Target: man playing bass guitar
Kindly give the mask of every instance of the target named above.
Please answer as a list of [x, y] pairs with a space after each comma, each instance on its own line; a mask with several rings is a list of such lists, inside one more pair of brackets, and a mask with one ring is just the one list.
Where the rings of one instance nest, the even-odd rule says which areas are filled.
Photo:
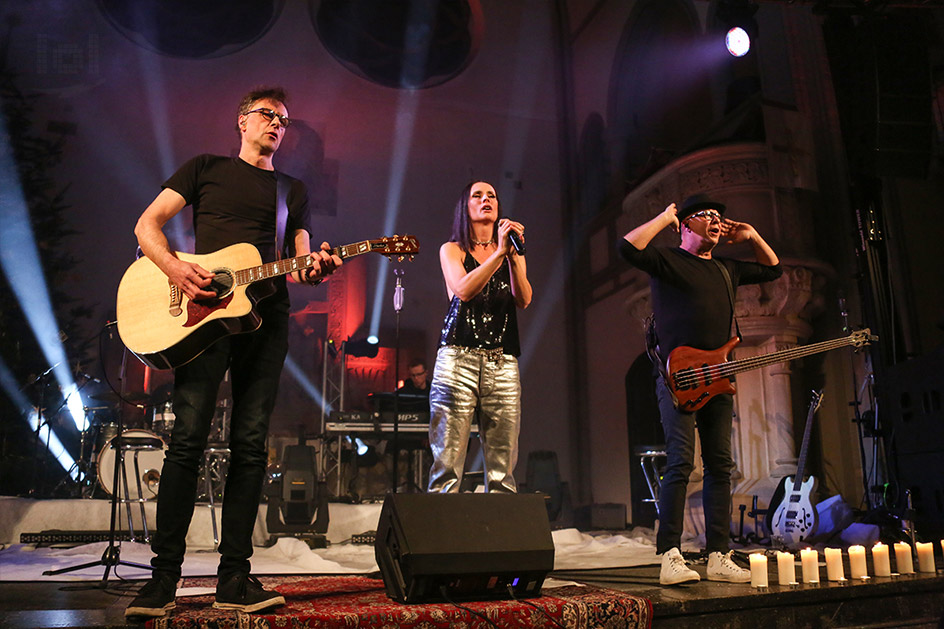
[[[682, 345], [710, 351], [725, 344], [732, 334], [734, 291], [738, 285], [772, 281], [782, 274], [777, 255], [752, 226], [724, 218], [726, 206], [700, 193], [685, 200], [680, 208], [673, 202], [654, 218], [630, 231], [620, 242], [620, 253], [628, 262], [649, 274], [659, 357], [664, 365], [672, 350]], [[661, 376], [655, 384], [666, 442], [667, 461], [661, 484], [657, 552], [661, 557], [660, 583], [670, 585], [700, 580], [699, 574], [687, 566], [680, 550], [686, 490], [694, 464], [695, 424], [699, 429], [704, 469], [704, 505], [709, 581], [749, 582], [751, 573], [732, 562], [729, 547], [731, 512], [731, 473], [734, 467], [731, 442], [733, 397], [730, 393], [717, 394], [693, 412], [676, 407], [674, 396]], [[756, 263], [713, 257], [714, 248], [723, 240], [728, 244], [748, 242], [752, 245]], [[670, 226], [682, 236], [679, 247], [648, 246], [658, 233]]]
[[[199, 465], [207, 442], [220, 382], [228, 368], [231, 374], [233, 397], [229, 448], [231, 452], [222, 508], [221, 556], [214, 607], [252, 612], [285, 603], [280, 593], [266, 590], [250, 573], [251, 541], [266, 473], [268, 427], [288, 346], [289, 297], [284, 275], [258, 285], [262, 292], [272, 292], [257, 305], [262, 324], [254, 331], [221, 338], [189, 362], [176, 368], [173, 403], [176, 421], [162, 471], [157, 510], [157, 528], [152, 543], [152, 577], [126, 609], [127, 617], [160, 617], [175, 606], [176, 584], [180, 577], [187, 532], [193, 515]], [[183, 260], [173, 252], [163, 232], [164, 225], [187, 205], [192, 205], [196, 254], [206, 254], [241, 242], [255, 245], [264, 260], [275, 260], [280, 246], [298, 256], [312, 253], [312, 265], [291, 273], [292, 281], [316, 284], [343, 263], [326, 242], [314, 253], [310, 252], [308, 198], [304, 183], [276, 172], [272, 161], [290, 121], [281, 87], [251, 91], [240, 102], [235, 120], [241, 146], [237, 157], [201, 155], [187, 162], [163, 184], [163, 189], [138, 220], [134, 233], [143, 252], [191, 301], [212, 300], [217, 295], [211, 282], [215, 274], [196, 263]], [[278, 210], [286, 215], [283, 240], [277, 247]], [[195, 119], [187, 107], [204, 102], [197, 100], [182, 106], [182, 121]]]

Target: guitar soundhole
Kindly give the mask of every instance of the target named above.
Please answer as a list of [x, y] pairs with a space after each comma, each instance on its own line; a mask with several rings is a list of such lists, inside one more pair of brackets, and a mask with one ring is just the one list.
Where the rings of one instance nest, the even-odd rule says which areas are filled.
[[214, 276], [206, 290], [214, 292], [217, 300], [222, 299], [232, 291], [234, 284], [234, 278], [231, 271], [227, 269], [219, 269], [214, 271]]

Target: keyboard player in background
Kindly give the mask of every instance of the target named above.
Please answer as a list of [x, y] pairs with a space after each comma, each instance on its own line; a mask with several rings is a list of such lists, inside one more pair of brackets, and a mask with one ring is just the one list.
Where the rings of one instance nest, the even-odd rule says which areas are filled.
[[[402, 396], [400, 403], [402, 408], [413, 411], [429, 411], [429, 384], [425, 360], [415, 357], [408, 365], [408, 376], [403, 385], [396, 391]], [[403, 406], [405, 399], [408, 403]]]

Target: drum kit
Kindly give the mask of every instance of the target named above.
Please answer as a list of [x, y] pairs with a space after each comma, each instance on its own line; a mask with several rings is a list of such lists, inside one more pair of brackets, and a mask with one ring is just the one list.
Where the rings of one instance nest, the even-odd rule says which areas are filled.
[[[116, 471], [115, 460], [117, 450], [115, 446], [119, 425], [115, 420], [123, 402], [147, 409], [147, 425], [124, 426], [121, 434], [123, 439], [149, 443], [153, 446], [136, 454], [135, 460], [123, 457], [118, 468], [120, 474], [127, 477], [131, 498], [148, 500], [158, 498], [161, 474], [166, 451], [174, 428], [175, 418], [172, 402], [168, 399], [154, 404], [152, 396], [135, 393], [126, 394], [121, 397], [111, 391], [89, 397], [100, 406], [84, 407], [89, 427], [81, 433], [80, 456], [77, 462], [79, 469], [86, 472], [82, 484], [82, 498], [112, 497]], [[213, 420], [210, 436], [210, 442], [227, 442], [229, 429], [229, 399], [220, 399]], [[217, 469], [226, 463], [214, 460], [213, 470], [202, 466], [199, 487], [212, 487], [215, 494], [221, 495], [226, 469]], [[209, 497], [197, 496], [204, 501]]]

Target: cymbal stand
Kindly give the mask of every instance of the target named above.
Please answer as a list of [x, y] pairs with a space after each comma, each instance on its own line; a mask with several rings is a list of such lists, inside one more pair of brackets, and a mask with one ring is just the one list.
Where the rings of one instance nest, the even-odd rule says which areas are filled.
[[[118, 505], [120, 498], [120, 486], [119, 481], [124, 460], [123, 413], [120, 405], [117, 415], [117, 434], [113, 441], [115, 450], [113, 474], [110, 519], [109, 542], [102, 555], [100, 560], [54, 570], [43, 571], [43, 576], [52, 576], [84, 569], [100, 565], [105, 567], [103, 576], [98, 586], [103, 589], [107, 587], [109, 575], [112, 569], [120, 565], [149, 570], [153, 568], [149, 565], [141, 564], [120, 560], [120, 543], [116, 543], [116, 536]], [[127, 353], [125, 350], [122, 360], [120, 381], [124, 379]]]

